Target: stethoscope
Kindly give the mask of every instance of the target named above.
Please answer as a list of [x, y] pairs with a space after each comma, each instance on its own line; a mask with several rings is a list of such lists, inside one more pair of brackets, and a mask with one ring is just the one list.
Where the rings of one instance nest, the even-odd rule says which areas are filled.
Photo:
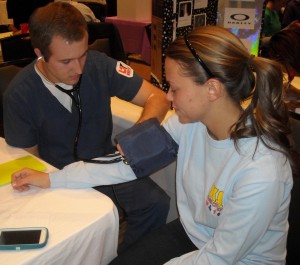
[[81, 83], [82, 75], [81, 75], [78, 82], [77, 83], [72, 89], [68, 90], [63, 88], [57, 84], [54, 84], [57, 89], [66, 94], [70, 97], [78, 112], [78, 122], [77, 129], [74, 141], [73, 152], [74, 157], [76, 161], [81, 161], [89, 163], [102, 164], [107, 164], [116, 163], [122, 161], [126, 164], [128, 164], [127, 160], [118, 152], [104, 156], [107, 160], [102, 160], [104, 159], [99, 160], [91, 159], [85, 159], [78, 156], [78, 145], [81, 131], [82, 123], [82, 108], [80, 92], [80, 87]]
[[[74, 157], [76, 161], [82, 161], [86, 163], [103, 164], [108, 164], [117, 163], [123, 161], [124, 164], [129, 165], [128, 161], [118, 152], [101, 157], [106, 159], [108, 160], [101, 159], [97, 160], [93, 159], [84, 159], [79, 157], [78, 154], [78, 143], [79, 141], [82, 124], [82, 107], [80, 93], [80, 87], [82, 76], [83, 75], [81, 75], [78, 82], [77, 83], [73, 88], [73, 89], [68, 90], [63, 88], [57, 84], [54, 84], [57, 89], [66, 94], [72, 99], [72, 104], [75, 104], [76, 108], [78, 112], [78, 121], [77, 130], [74, 141], [73, 152]], [[115, 187], [116, 186], [112, 185], [112, 188], [119, 206], [120, 207], [124, 210], [116, 195]]]

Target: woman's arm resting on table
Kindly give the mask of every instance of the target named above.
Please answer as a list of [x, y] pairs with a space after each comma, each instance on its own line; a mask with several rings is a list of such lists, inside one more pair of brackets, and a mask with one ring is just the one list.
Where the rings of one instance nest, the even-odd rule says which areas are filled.
[[13, 188], [16, 190], [22, 191], [30, 189], [29, 185], [37, 186], [43, 188], [48, 188], [50, 187], [50, 183], [49, 174], [47, 173], [42, 172], [26, 168], [12, 174], [12, 178], [11, 183]]
[[82, 188], [87, 188], [102, 185], [111, 185], [131, 181], [136, 179], [136, 177], [130, 166], [126, 165], [122, 162], [110, 164], [101, 164], [87, 163], [80, 161], [71, 164], [56, 172], [46, 173], [30, 169], [24, 169], [12, 174], [12, 187], [17, 190], [21, 191], [28, 190], [31, 185], [43, 188]]

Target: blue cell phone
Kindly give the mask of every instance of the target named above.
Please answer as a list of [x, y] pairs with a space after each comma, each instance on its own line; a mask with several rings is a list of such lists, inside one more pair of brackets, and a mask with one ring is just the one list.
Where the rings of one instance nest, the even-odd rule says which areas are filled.
[[45, 227], [23, 227], [21, 228], [0, 228], [0, 250], [14, 250], [35, 249], [44, 247], [47, 243], [48, 239], [48, 229]]

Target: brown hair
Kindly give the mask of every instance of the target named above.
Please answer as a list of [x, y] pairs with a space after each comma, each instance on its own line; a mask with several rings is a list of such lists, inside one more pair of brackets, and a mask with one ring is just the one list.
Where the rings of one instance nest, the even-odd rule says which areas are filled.
[[279, 62], [285, 66], [290, 66], [300, 74], [300, 24], [294, 23], [272, 36], [270, 41], [269, 52], [269, 57]]
[[[281, 152], [292, 160], [289, 141], [287, 136], [290, 132], [288, 124], [289, 116], [282, 98], [283, 84], [283, 76], [280, 65], [276, 62], [263, 58], [251, 56], [248, 51], [239, 39], [227, 29], [216, 26], [200, 27], [191, 32], [188, 37], [190, 43], [200, 57], [208, 67], [216, 79], [218, 79], [225, 87], [228, 94], [236, 104], [240, 105], [242, 101], [251, 98], [251, 102], [243, 112], [239, 119], [233, 126], [231, 136], [238, 151], [238, 140], [242, 138], [257, 137], [257, 142], [262, 141], [264, 145], [273, 150]], [[166, 56], [177, 61], [181, 67], [184, 75], [192, 78], [195, 83], [204, 84], [209, 78], [206, 71], [201, 66], [189, 50], [185, 43], [184, 38], [180, 37], [171, 44], [166, 53]], [[271, 144], [270, 141], [278, 145]]]
[[43, 55], [46, 62], [51, 55], [49, 47], [54, 36], [58, 35], [69, 41], [77, 41], [82, 40], [85, 34], [87, 34], [87, 25], [85, 20], [81, 13], [74, 7], [68, 3], [64, 2], [54, 2], [47, 5], [43, 7], [37, 9], [32, 15], [29, 21], [29, 26], [31, 42], [33, 47], [39, 49]]

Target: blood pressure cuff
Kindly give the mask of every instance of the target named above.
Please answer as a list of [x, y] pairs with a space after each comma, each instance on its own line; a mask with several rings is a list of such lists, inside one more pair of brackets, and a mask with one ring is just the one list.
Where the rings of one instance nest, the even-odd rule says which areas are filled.
[[125, 156], [125, 159], [134, 172], [137, 178], [145, 177], [166, 166], [175, 160], [176, 160], [178, 151], [178, 144], [173, 139], [163, 126], [160, 125], [157, 119], [153, 118], [136, 125], [116, 135], [115, 142], [119, 144]]

